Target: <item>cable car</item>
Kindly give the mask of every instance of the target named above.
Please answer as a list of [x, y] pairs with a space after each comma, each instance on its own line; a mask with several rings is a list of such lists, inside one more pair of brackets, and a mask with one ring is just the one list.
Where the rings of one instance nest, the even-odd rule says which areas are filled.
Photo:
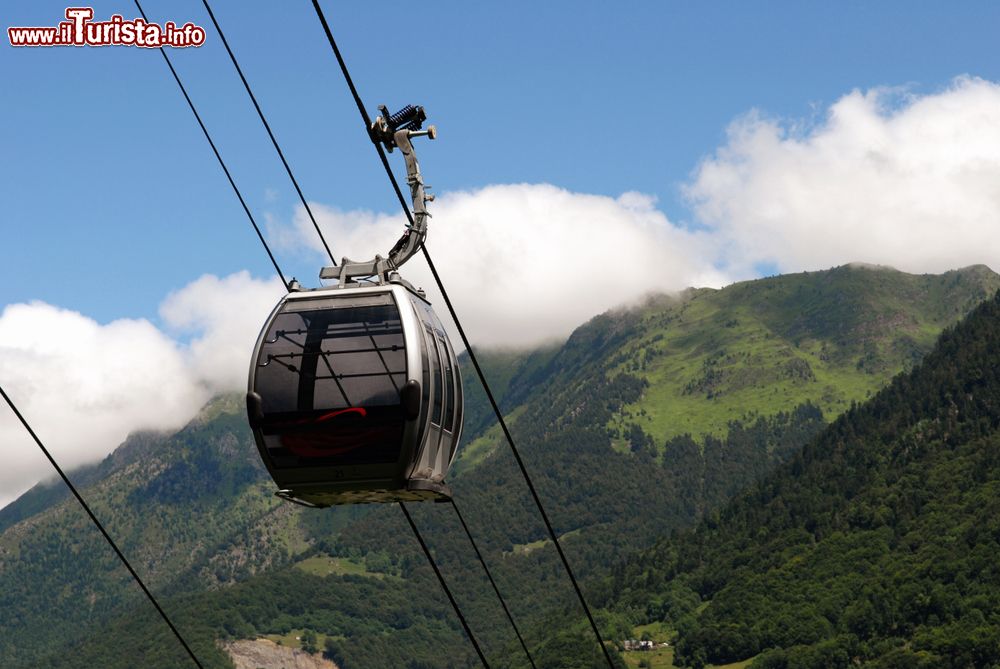
[[256, 345], [249, 383], [248, 405], [251, 426], [264, 463], [280, 488], [279, 495], [318, 506], [346, 503], [450, 498], [444, 478], [456, 452], [462, 428], [462, 383], [454, 350], [429, 301], [403, 283], [380, 286], [292, 292], [274, 309]]
[[262, 328], [254, 350], [249, 375], [247, 401], [249, 422], [264, 464], [279, 487], [277, 496], [308, 506], [322, 507], [337, 504], [451, 499], [451, 493], [444, 479], [457, 451], [463, 423], [462, 383], [456, 355], [447, 335], [425, 295], [399, 276], [398, 267], [418, 250], [426, 237], [427, 197], [409, 138], [425, 135], [435, 138], [435, 129], [419, 130], [424, 117], [422, 107], [408, 107], [391, 117], [384, 106], [372, 129], [372, 139], [404, 153], [413, 202], [414, 222], [386, 257], [358, 263], [345, 258], [340, 265], [322, 269], [320, 279], [337, 279], [337, 284], [308, 290], [293, 282]]

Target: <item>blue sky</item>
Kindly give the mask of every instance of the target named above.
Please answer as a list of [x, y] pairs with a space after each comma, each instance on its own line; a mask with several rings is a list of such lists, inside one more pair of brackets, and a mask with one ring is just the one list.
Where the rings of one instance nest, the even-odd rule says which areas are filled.
[[[470, 189], [497, 183], [550, 183], [572, 191], [615, 196], [630, 190], [658, 196], [658, 208], [681, 224], [692, 220], [677, 187], [723, 141], [726, 125], [753, 107], [773, 116], [808, 119], [853, 88], [910, 85], [915, 91], [935, 90], [963, 72], [996, 80], [998, 7], [995, 3], [632, 3], [617, 6], [602, 2], [394, 3], [341, 5], [327, 1], [324, 6], [367, 105], [424, 103], [441, 132], [441, 140], [420, 152], [425, 173], [438, 190]], [[162, 297], [206, 272], [223, 275], [246, 267], [259, 277], [268, 274], [267, 262], [158, 53], [134, 48], [11, 49], [4, 41], [0, 62], [5, 101], [0, 110], [0, 137], [6, 158], [0, 165], [4, 238], [0, 305], [38, 298], [106, 321], [118, 317], [155, 317]], [[308, 1], [294, 2], [214, 2], [214, 8], [309, 198], [336, 206], [395, 212], [390, 192]], [[205, 47], [170, 53], [255, 213], [289, 220], [295, 196], [211, 27]], [[53, 25], [61, 18], [65, 3], [5, 2], [4, 25]], [[146, 0], [145, 9], [152, 19], [210, 25], [201, 3]], [[281, 259], [296, 274], [314, 281], [318, 257], [285, 252]], [[94, 17], [138, 15], [132, 4], [99, 2]], [[365, 255], [369, 250], [340, 249], [332, 239], [336, 254]]]
[[[324, 8], [367, 107], [423, 104], [439, 129], [439, 141], [417, 145], [426, 181], [437, 188], [429, 244], [474, 344], [523, 345], [565, 335], [589, 317], [648, 293], [860, 261], [934, 273], [979, 262], [1000, 270], [1000, 75], [996, 48], [1000, 9], [996, 3], [862, 2], [826, 3], [537, 2], [323, 3]], [[0, 39], [0, 379], [63, 464], [71, 466], [103, 457], [133, 429], [180, 427], [213, 394], [241, 388], [254, 335], [280, 292], [264, 253], [158, 52], [129, 47], [16, 49]], [[387, 250], [402, 228], [397, 205], [310, 3], [216, 0], [212, 6], [335, 252], [359, 259]], [[193, 22], [208, 29], [206, 45], [169, 53], [256, 217], [265, 227], [286, 272], [313, 286], [322, 261], [292, 189], [200, 2], [145, 0], [151, 21]], [[50, 471], [9, 415], [0, 411], [0, 443], [11, 446], [0, 479], [0, 507]], [[56, 26], [67, 5], [44, 1], [6, 0], [3, 26]], [[94, 3], [97, 20], [139, 14], [129, 2]], [[430, 289], [426, 269], [414, 260], [404, 274]]]

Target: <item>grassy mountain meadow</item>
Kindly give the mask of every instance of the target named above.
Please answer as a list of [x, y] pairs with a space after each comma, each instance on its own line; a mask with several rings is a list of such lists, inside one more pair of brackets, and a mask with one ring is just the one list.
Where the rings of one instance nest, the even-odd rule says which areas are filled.
[[[628, 639], [637, 623], [655, 622], [682, 631], [678, 659], [693, 663], [725, 659], [697, 634], [724, 586], [675, 585], [669, 543], [660, 543], [702, 520], [716, 522], [733, 496], [799, 461], [804, 444], [822, 452], [828, 422], [840, 425], [900, 373], [915, 371], [942, 332], [1000, 289], [1000, 277], [981, 265], [938, 275], [910, 275], [885, 268], [849, 266], [663, 296], [598, 316], [576, 330], [566, 342], [529, 351], [477, 351], [571, 562], [593, 600], [605, 606], [599, 622], [609, 640]], [[315, 644], [344, 669], [359, 667], [470, 667], [479, 664], [396, 507], [353, 507], [314, 512], [279, 502], [257, 457], [238, 397], [219, 398], [186, 428], [173, 435], [135, 434], [101, 464], [73, 473], [87, 499], [165, 605], [206, 666], [233, 666], [215, 641], [272, 635], [276, 639], [315, 633]], [[38, 486], [0, 513], [0, 666], [184, 667], [187, 661], [75, 504], [59, 487]], [[560, 566], [471, 369], [466, 368], [466, 441], [453, 471], [452, 488], [540, 666], [588, 667], [598, 660]], [[448, 505], [410, 506], [494, 667], [528, 666]], [[644, 585], [636, 570], [662, 575]]]
[[870, 401], [850, 409], [788, 461], [689, 531], [665, 539], [616, 568], [609, 604], [638, 622], [658, 622], [677, 630], [677, 659], [680, 666], [697, 667], [753, 658], [751, 669], [870, 667], [959, 668], [1000, 667], [1000, 441], [1000, 293], [956, 327], [949, 329], [917, 368], [898, 377]]

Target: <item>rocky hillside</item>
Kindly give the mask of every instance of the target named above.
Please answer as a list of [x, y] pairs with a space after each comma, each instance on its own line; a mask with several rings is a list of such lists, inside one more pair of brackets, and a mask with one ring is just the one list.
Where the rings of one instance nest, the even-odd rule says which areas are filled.
[[261, 669], [265, 667], [276, 669], [338, 669], [336, 664], [313, 653], [309, 653], [302, 650], [287, 647], [266, 639], [236, 641], [225, 644], [224, 648], [233, 662], [235, 669]]

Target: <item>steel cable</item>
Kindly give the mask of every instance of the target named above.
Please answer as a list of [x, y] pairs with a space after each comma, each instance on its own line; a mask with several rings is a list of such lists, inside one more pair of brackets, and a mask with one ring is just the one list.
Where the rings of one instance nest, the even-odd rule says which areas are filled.
[[[542, 518], [550, 538], [553, 543], [607, 662], [610, 669], [615, 669], [614, 663], [571, 567], [529, 475], [527, 469], [490, 388], [425, 244], [421, 249], [459, 333], [468, 354], [500, 425], [523, 477]], [[318, 0], [312, 0], [312, 3], [364, 122], [366, 133], [371, 124], [370, 118], [359, 95], [327, 21]], [[408, 220], [411, 226], [415, 222], [381, 145], [373, 143]]]
[[532, 668], [537, 669], [534, 661], [525, 642], [501, 593], [484, 558], [477, 545], [465, 520], [460, 511], [456, 502], [452, 499], [451, 504], [470, 542], [479, 561], [482, 566], [507, 618], [511, 625], [524, 652]]
[[[258, 237], [284, 286], [288, 290], [289, 285], [259, 227], [209, 133], [163, 47], [158, 48], [197, 121], [203, 133], [225, 174], [242, 207], [250, 221]], [[147, 16], [138, 0], [133, 0], [144, 20], [148, 22]]]
[[181, 644], [193, 662], [199, 669], [203, 667], [184, 638], [117, 545], [68, 477], [31, 427], [4, 389], [0, 386], [0, 394], [66, 485], [97, 528], [114, 551], [119, 559]]
[[[224, 45], [271, 140], [273, 145], [297, 191], [331, 260], [336, 265], [332, 252], [327, 244], [277, 141], [242, 71], [234, 54], [230, 48], [208, 3], [202, 0], [215, 27], [223, 41]], [[160, 48], [165, 61], [231, 185], [282, 281], [288, 290], [288, 283], [232, 177], [206, 127], [166, 53]], [[452, 604], [477, 654], [487, 669], [489, 666], [461, 610], [444, 580], [439, 568], [405, 507], [400, 503], [401, 508], [442, 587]], [[149, 21], [138, 0], [133, 0], [145, 20]]]
[[399, 505], [420, 546], [428, 560], [441, 586], [454, 609], [466, 633], [484, 667], [489, 669], [489, 665], [458, 604], [446, 583], [427, 545], [420, 534], [418, 529], [404, 503], [399, 501]]
[[224, 46], [271, 141], [291, 181], [302, 204], [305, 209], [322, 244], [333, 265], [337, 264], [333, 254], [305, 197], [282, 151], [240, 66], [207, 0], [202, 0], [212, 22], [221, 39]]

